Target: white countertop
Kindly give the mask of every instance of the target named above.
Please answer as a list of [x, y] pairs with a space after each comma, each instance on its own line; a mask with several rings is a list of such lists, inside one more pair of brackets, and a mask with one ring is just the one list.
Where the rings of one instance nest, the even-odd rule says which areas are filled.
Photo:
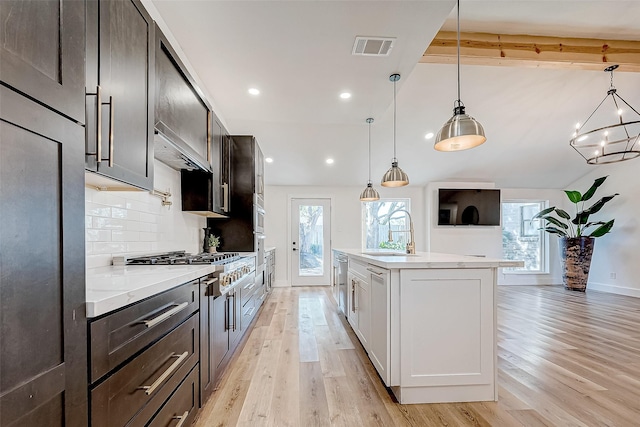
[[491, 258], [440, 253], [430, 252], [417, 252], [411, 255], [398, 253], [391, 255], [389, 250], [373, 251], [368, 251], [364, 253], [359, 249], [334, 249], [334, 251], [341, 252], [360, 259], [368, 263], [389, 269], [446, 268], [487, 268], [510, 267], [522, 267], [525, 263], [522, 261], [504, 260]]
[[190, 281], [204, 276], [214, 271], [217, 266], [209, 265], [157, 265], [153, 266], [136, 265], [132, 266], [115, 266], [86, 269], [86, 300], [87, 318], [97, 317]]

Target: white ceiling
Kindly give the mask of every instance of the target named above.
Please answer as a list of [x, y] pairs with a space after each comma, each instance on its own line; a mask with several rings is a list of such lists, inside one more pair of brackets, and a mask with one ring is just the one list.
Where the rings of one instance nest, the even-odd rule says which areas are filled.
[[[455, 1], [219, 1], [153, 0], [153, 4], [171, 30], [232, 134], [255, 134], [265, 155], [274, 159], [265, 172], [267, 185], [346, 185], [365, 186], [367, 179], [367, 117], [375, 118], [372, 128], [372, 180], [377, 187], [393, 156], [393, 85], [387, 77], [396, 72], [403, 76], [397, 84], [397, 156], [401, 167], [408, 173], [412, 185], [445, 180], [469, 180], [495, 182], [498, 187], [562, 188], [592, 170], [567, 143], [576, 121], [584, 121], [603, 98], [609, 86], [609, 75], [600, 71], [474, 66], [461, 66], [461, 98], [470, 114], [483, 124], [488, 140], [483, 146], [465, 152], [443, 153], [434, 151], [424, 134], [436, 131], [451, 115], [456, 93], [456, 65], [417, 63], [439, 29], [455, 30]], [[461, 31], [640, 40], [640, 1], [508, 1], [461, 1]], [[395, 46], [388, 58], [351, 56], [355, 36], [396, 36]], [[638, 110], [640, 104], [640, 74], [616, 72], [614, 81], [620, 95]], [[247, 93], [249, 87], [258, 87], [262, 93], [256, 98]], [[354, 97], [345, 101], [337, 96], [343, 91], [351, 91]], [[336, 159], [331, 167], [324, 162], [327, 156]]]

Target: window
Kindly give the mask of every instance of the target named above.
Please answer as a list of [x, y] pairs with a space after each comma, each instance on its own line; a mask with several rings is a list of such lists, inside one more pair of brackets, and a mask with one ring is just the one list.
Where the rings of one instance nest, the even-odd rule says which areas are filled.
[[381, 200], [370, 202], [362, 202], [362, 209], [363, 239], [362, 246], [364, 251], [369, 250], [377, 250], [382, 249], [404, 251], [410, 236], [408, 231], [410, 223], [409, 216], [406, 211], [410, 212], [410, 199], [379, 199]]
[[545, 208], [548, 203], [543, 201], [507, 201], [502, 203], [502, 225], [503, 247], [503, 258], [511, 260], [523, 260], [525, 265], [520, 268], [504, 268], [504, 273], [546, 273], [548, 264], [547, 257], [547, 244], [546, 233], [539, 229], [539, 220], [531, 220], [534, 215]]

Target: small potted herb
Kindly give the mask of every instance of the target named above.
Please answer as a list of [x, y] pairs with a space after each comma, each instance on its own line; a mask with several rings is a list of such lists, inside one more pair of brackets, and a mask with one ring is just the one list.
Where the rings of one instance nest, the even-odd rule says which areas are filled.
[[219, 237], [212, 234], [210, 234], [207, 238], [207, 243], [208, 245], [207, 250], [209, 253], [213, 253], [217, 252], [217, 247], [218, 247], [220, 243], [220, 239]]

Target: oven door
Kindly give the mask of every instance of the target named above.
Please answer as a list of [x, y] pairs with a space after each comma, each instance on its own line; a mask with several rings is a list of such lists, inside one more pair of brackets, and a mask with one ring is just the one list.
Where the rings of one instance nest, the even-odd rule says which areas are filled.
[[254, 204], [254, 229], [256, 233], [260, 234], [264, 234], [264, 225], [265, 211], [260, 205], [256, 204]]
[[265, 265], [265, 253], [264, 249], [265, 241], [266, 236], [264, 234], [256, 232], [255, 234], [256, 260], [256, 270], [260, 266]]

